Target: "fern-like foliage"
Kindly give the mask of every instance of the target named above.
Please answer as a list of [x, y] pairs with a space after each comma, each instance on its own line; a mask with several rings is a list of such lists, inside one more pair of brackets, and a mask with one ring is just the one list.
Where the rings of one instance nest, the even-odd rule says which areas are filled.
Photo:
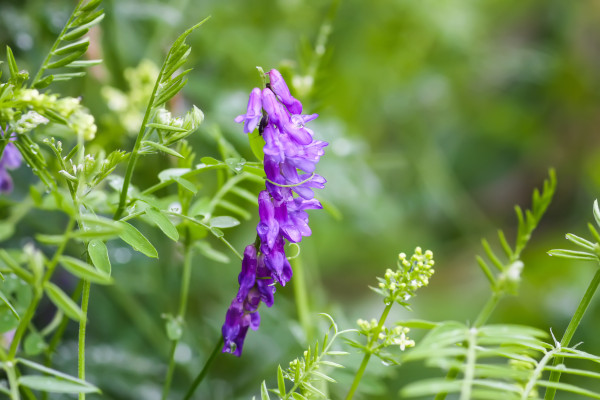
[[460, 393], [460, 400], [477, 399], [518, 399], [522, 388], [519, 382], [525, 382], [530, 372], [528, 368], [520, 369], [522, 363], [531, 363], [535, 360], [529, 353], [543, 351], [546, 345], [539, 339], [545, 336], [544, 332], [530, 327], [513, 325], [490, 325], [479, 328], [471, 327], [461, 323], [449, 321], [440, 324], [423, 339], [416, 348], [405, 356], [404, 361], [424, 360], [426, 365], [447, 369], [459, 369], [463, 377], [451, 381], [444, 378], [434, 378], [410, 384], [401, 391], [403, 395], [409, 397], [434, 395], [440, 392], [451, 393]]
[[[349, 330], [339, 331], [337, 326], [332, 317], [327, 314], [320, 314], [329, 320], [331, 324], [320, 346], [319, 342], [305, 351], [303, 356], [292, 361], [287, 369], [278, 366], [277, 379], [277, 389], [268, 389], [265, 380], [261, 385], [261, 400], [271, 400], [269, 392], [273, 393], [281, 400], [287, 400], [328, 399], [327, 395], [317, 388], [319, 382], [335, 382], [335, 380], [323, 372], [326, 367], [343, 368], [343, 366], [339, 364], [326, 359], [327, 357], [344, 355], [348, 354], [347, 352], [331, 350], [335, 341], [339, 336], [355, 330]], [[286, 388], [286, 381], [290, 383], [290, 389]]]
[[82, 71], [67, 73], [52, 74], [44, 75], [49, 70], [64, 68], [79, 69], [99, 64], [102, 60], [79, 60], [86, 52], [90, 44], [89, 39], [86, 35], [92, 26], [97, 24], [104, 18], [104, 14], [103, 10], [98, 8], [103, 0], [80, 0], [62, 31], [55, 42], [32, 82], [32, 87], [37, 88], [44, 88], [54, 81], [68, 80], [74, 77], [84, 76], [86, 72]]
[[[501, 261], [501, 257], [497, 256], [493, 251], [487, 240], [483, 239], [482, 242], [483, 247], [489, 261], [484, 260], [484, 258], [477, 256], [478, 263], [490, 283], [492, 289], [495, 296], [500, 296], [507, 293], [516, 294], [523, 264], [520, 258], [521, 254], [531, 237], [532, 232], [534, 231], [550, 203], [554, 194], [556, 187], [556, 179], [554, 170], [550, 170], [548, 179], [544, 181], [541, 194], [536, 188], [533, 193], [531, 209], [524, 212], [519, 206], [515, 206], [518, 222], [518, 226], [514, 249], [510, 246], [502, 230], [498, 231], [499, 241], [504, 252], [506, 261]], [[498, 270], [498, 274], [493, 274], [491, 264]]]
[[[489, 325], [477, 328], [454, 322], [441, 323], [429, 333], [412, 352], [406, 355], [405, 361], [416, 360], [424, 360], [427, 365], [445, 369], [454, 368], [460, 371], [461, 377], [451, 381], [442, 377], [420, 381], [406, 386], [402, 391], [402, 396], [411, 397], [433, 395], [440, 393], [458, 393], [461, 400], [476, 399], [530, 400], [540, 398], [538, 388], [549, 387], [570, 393], [595, 398], [600, 398], [599, 394], [575, 385], [549, 381], [544, 378], [544, 373], [555, 371], [578, 376], [600, 379], [600, 374], [590, 370], [600, 362], [600, 357], [581, 351], [574, 347], [563, 347], [555, 340], [553, 345], [539, 340], [547, 335], [542, 331], [531, 327], [514, 325]], [[552, 365], [551, 361], [558, 358], [586, 360], [593, 363], [589, 370], [569, 368], [564, 364]]]

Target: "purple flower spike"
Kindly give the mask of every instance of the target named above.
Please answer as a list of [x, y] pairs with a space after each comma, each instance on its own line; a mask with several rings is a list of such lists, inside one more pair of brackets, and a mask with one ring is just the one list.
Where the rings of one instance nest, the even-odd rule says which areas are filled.
[[273, 306], [276, 284], [285, 286], [294, 273], [285, 253], [286, 241], [297, 244], [304, 237], [311, 235], [307, 210], [323, 208], [321, 203], [314, 198], [314, 189], [323, 189], [327, 180], [313, 172], [328, 143], [313, 139], [313, 131], [305, 125], [316, 118], [317, 114], [302, 115], [302, 104], [291, 96], [287, 85], [278, 71], [272, 69], [269, 73], [270, 83], [264, 90], [253, 89], [246, 114], [237, 117], [236, 122], [246, 121], [244, 132], [253, 131], [262, 120], [263, 110], [267, 117], [261, 126], [261, 132], [265, 142], [263, 149], [266, 190], [260, 192], [258, 199], [260, 221], [257, 226], [257, 243], [246, 247], [242, 263], [242, 270], [238, 277], [239, 287], [238, 293], [228, 309], [222, 331], [224, 342], [223, 352], [228, 352], [240, 357], [248, 328], [257, 329], [260, 323], [258, 308], [262, 302], [268, 307]]
[[289, 89], [285, 81], [279, 71], [273, 69], [268, 72], [270, 82], [270, 86], [272, 90], [292, 114], [302, 114], [302, 104], [298, 100], [291, 96]]
[[237, 116], [234, 121], [237, 123], [240, 123], [245, 121], [244, 130], [245, 133], [250, 133], [254, 131], [260, 122], [262, 115], [261, 92], [259, 88], [254, 88], [251, 93], [249, 99], [247, 107], [247, 113]]

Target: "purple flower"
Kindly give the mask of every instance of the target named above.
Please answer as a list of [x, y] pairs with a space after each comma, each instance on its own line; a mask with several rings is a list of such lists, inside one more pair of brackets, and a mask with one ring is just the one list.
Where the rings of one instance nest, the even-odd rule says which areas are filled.
[[[0, 193], [7, 193], [12, 191], [13, 187], [13, 183], [11, 178], [7, 171], [18, 168], [22, 162], [22, 157], [15, 145], [12, 143], [8, 142], [5, 147], [0, 158]], [[4, 131], [0, 126], [0, 136], [4, 137]]]
[[243, 345], [249, 326], [254, 330], [258, 329], [260, 322], [260, 317], [258, 312], [248, 313], [244, 312], [243, 304], [234, 299], [230, 307], [227, 312], [225, 322], [222, 328], [222, 333], [224, 340], [224, 345], [223, 352], [228, 352], [240, 357], [241, 353], [242, 353]]
[[[323, 189], [327, 180], [313, 172], [328, 143], [313, 139], [314, 132], [305, 125], [316, 118], [318, 114], [302, 115], [302, 104], [291, 95], [287, 85], [278, 70], [271, 70], [268, 74], [271, 82], [263, 90], [253, 89], [249, 100], [247, 113], [236, 118], [237, 123], [245, 121], [244, 132], [249, 133], [260, 123], [260, 130], [265, 141], [264, 152], [265, 189], [258, 195], [259, 221], [257, 228], [257, 243], [246, 247], [242, 263], [242, 270], [238, 277], [239, 291], [228, 309], [222, 331], [225, 345], [223, 351], [240, 356], [248, 328], [257, 329], [260, 322], [258, 308], [262, 302], [269, 308], [274, 304], [275, 283], [285, 286], [294, 274], [285, 253], [286, 241], [297, 244], [304, 237], [311, 235], [307, 210], [323, 208], [321, 203], [314, 198], [314, 189]], [[262, 119], [263, 110], [268, 118]]]
[[247, 113], [237, 116], [234, 121], [238, 123], [245, 121], [244, 130], [245, 133], [250, 133], [254, 131], [258, 125], [262, 117], [261, 92], [259, 88], [254, 88], [251, 93], [249, 99], [247, 107]]

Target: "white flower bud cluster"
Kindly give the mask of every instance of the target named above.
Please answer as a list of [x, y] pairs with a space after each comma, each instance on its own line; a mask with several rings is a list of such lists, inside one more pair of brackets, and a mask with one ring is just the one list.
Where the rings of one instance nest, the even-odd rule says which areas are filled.
[[54, 94], [42, 94], [34, 89], [25, 89], [15, 94], [15, 102], [22, 107], [28, 107], [34, 110], [25, 114], [21, 119], [30, 113], [34, 112], [45, 120], [37, 123], [34, 127], [42, 123], [48, 123], [47, 119], [38, 114], [44, 114], [53, 113], [58, 115], [66, 120], [69, 127], [78, 133], [82, 134], [85, 140], [92, 140], [95, 136], [97, 129], [94, 118], [85, 107], [80, 104], [80, 98], [65, 97], [61, 98]]
[[430, 277], [434, 274], [433, 264], [434, 266], [433, 253], [428, 249], [424, 254], [421, 248], [417, 247], [414, 253], [409, 259], [405, 253], [399, 253], [398, 268], [396, 271], [387, 268], [384, 278], [379, 278], [379, 293], [384, 294], [386, 304], [396, 301], [407, 307], [407, 301], [414, 296], [416, 290], [421, 287], [428, 285]]

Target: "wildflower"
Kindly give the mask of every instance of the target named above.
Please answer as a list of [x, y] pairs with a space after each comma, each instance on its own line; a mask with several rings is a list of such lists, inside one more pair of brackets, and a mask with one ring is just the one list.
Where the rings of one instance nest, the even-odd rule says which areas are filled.
[[304, 237], [311, 235], [306, 210], [323, 208], [321, 203], [314, 198], [314, 189], [323, 189], [327, 180], [313, 172], [328, 143], [313, 138], [314, 132], [305, 125], [319, 116], [315, 114], [302, 115], [302, 103], [292, 96], [284, 79], [276, 69], [268, 72], [270, 82], [265, 89], [254, 88], [250, 95], [246, 113], [234, 118], [237, 123], [244, 123], [244, 133], [251, 133], [257, 126], [264, 139], [264, 169], [266, 177], [265, 190], [261, 191], [258, 197], [260, 221], [257, 226], [257, 239], [255, 244], [246, 247], [242, 264], [242, 271], [238, 278], [240, 286], [238, 293], [228, 309], [222, 331], [224, 342], [223, 352], [228, 352], [240, 357], [248, 328], [257, 329], [260, 322], [258, 308], [261, 302], [270, 308], [274, 302], [275, 282], [283, 286], [291, 279], [293, 272], [285, 253], [285, 242], [298, 243]]
[[[18, 168], [22, 161], [22, 157], [15, 145], [9, 141], [4, 148], [4, 149], [0, 158], [0, 193], [8, 193], [12, 191], [13, 187], [13, 183], [11, 178], [7, 171]], [[4, 137], [4, 132], [0, 126], [0, 136]], [[10, 134], [9, 139], [10, 141]]]
[[239, 116], [235, 118], [235, 122], [240, 123], [245, 121], [244, 132], [247, 133], [251, 133], [258, 125], [262, 117], [261, 107], [262, 109], [261, 100], [261, 92], [259, 88], [254, 88], [251, 92], [247, 108], [247, 113]]

